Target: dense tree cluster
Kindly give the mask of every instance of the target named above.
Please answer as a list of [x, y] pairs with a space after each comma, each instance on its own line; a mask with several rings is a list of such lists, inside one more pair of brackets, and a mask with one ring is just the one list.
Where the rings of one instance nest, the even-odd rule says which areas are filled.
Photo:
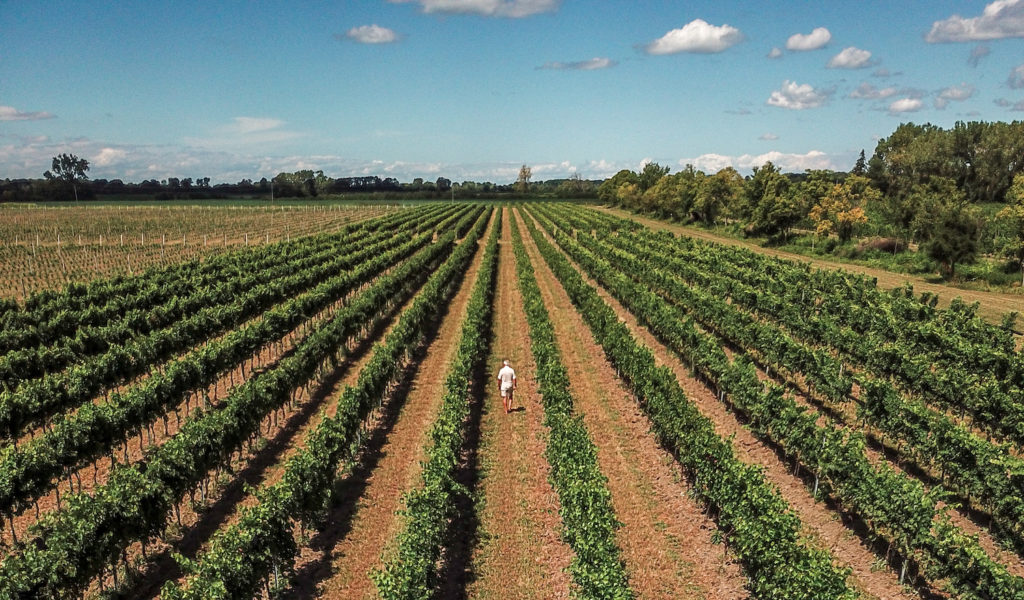
[[[623, 170], [601, 184], [596, 195], [603, 202], [673, 220], [711, 225], [723, 222], [737, 224], [746, 234], [786, 240], [797, 230], [818, 240], [831, 238], [842, 244], [863, 233], [886, 237], [886, 246], [896, 251], [917, 244], [922, 252], [935, 261], [945, 276], [954, 276], [956, 265], [972, 262], [980, 251], [1019, 261], [1024, 274], [1024, 122], [1003, 123], [959, 122], [947, 130], [931, 125], [902, 124], [887, 138], [881, 139], [869, 161], [863, 151], [849, 173], [813, 169], [800, 174], [786, 174], [769, 161], [743, 178], [731, 166], [711, 175], [688, 165], [674, 175], [658, 163], [648, 163], [638, 172]], [[1007, 203], [1000, 213], [982, 210], [993, 203]]]

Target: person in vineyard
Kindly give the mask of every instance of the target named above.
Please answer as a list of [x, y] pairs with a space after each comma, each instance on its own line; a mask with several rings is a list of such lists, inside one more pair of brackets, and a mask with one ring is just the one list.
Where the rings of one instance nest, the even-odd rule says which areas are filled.
[[512, 409], [514, 392], [517, 384], [515, 372], [510, 366], [509, 360], [503, 359], [503, 366], [499, 371], [497, 377], [499, 384], [500, 393], [502, 398], [506, 414]]

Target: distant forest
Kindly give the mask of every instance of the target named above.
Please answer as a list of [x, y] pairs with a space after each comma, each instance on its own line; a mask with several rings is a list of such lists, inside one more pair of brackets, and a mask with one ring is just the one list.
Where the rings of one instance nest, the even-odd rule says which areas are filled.
[[[263, 199], [308, 198], [353, 194], [374, 196], [384, 200], [461, 198], [466, 199], [482, 199], [506, 197], [525, 194], [557, 197], [594, 198], [601, 180], [591, 181], [575, 178], [505, 184], [469, 181], [455, 182], [441, 176], [434, 181], [418, 178], [404, 184], [397, 179], [371, 176], [332, 178], [319, 171], [304, 170], [291, 173], [281, 173], [271, 179], [263, 178], [257, 181], [244, 179], [236, 183], [210, 184], [210, 178], [170, 178], [162, 180], [146, 180], [136, 183], [114, 179], [62, 178], [54, 176], [35, 179], [0, 179], [0, 202], [74, 201], [95, 199], [117, 197], [162, 200], [191, 200], [249, 198]], [[76, 179], [74, 189], [69, 182]]]

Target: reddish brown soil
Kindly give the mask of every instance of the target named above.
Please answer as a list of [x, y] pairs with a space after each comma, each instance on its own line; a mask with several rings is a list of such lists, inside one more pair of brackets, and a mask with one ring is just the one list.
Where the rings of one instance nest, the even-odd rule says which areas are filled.
[[632, 214], [622, 210], [599, 207], [593, 207], [619, 217], [634, 220], [654, 230], [667, 230], [699, 239], [728, 245], [739, 246], [760, 253], [800, 262], [809, 262], [818, 268], [833, 269], [842, 269], [876, 278], [880, 288], [887, 289], [900, 287], [909, 281], [917, 294], [927, 291], [940, 295], [939, 306], [947, 306], [951, 300], [959, 296], [968, 303], [980, 302], [979, 314], [994, 324], [999, 324], [1004, 314], [1013, 311], [1024, 313], [1024, 295], [964, 289], [929, 282], [919, 276], [897, 273], [880, 269], [858, 265], [825, 260], [761, 246], [754, 243], [731, 238], [696, 228], [672, 224]]
[[262, 451], [248, 458], [250, 464], [240, 465], [239, 477], [226, 486], [216, 504], [217, 510], [208, 510], [200, 515], [183, 513], [183, 522], [189, 527], [180, 539], [171, 540], [149, 564], [128, 598], [155, 598], [164, 582], [171, 578], [183, 583], [184, 575], [170, 556], [171, 551], [193, 559], [206, 549], [214, 533], [231, 525], [241, 517], [241, 508], [255, 504], [256, 497], [248, 491], [266, 485], [274, 485], [283, 475], [287, 461], [304, 443], [307, 436], [318, 426], [325, 416], [335, 414], [337, 409], [336, 401], [345, 387], [355, 383], [361, 370], [370, 359], [373, 343], [384, 338], [397, 322], [397, 316], [414, 301], [410, 299], [405, 305], [395, 308], [380, 319], [378, 326], [360, 341], [314, 390], [301, 389], [297, 396], [299, 410], [290, 412], [288, 418], [267, 434], [270, 441]]
[[867, 596], [882, 599], [907, 599], [917, 597], [914, 592], [899, 585], [897, 574], [886, 568], [878, 569], [879, 561], [872, 549], [844, 524], [840, 516], [821, 503], [815, 500], [800, 478], [794, 475], [791, 466], [781, 460], [776, 452], [753, 435], [731, 411], [721, 404], [711, 390], [691, 376], [688, 369], [678, 357], [655, 338], [646, 328], [639, 325], [635, 317], [602, 288], [598, 287], [600, 295], [626, 324], [636, 338], [653, 352], [659, 365], [667, 365], [675, 374], [686, 394], [702, 413], [713, 422], [717, 433], [727, 439], [732, 436], [737, 457], [744, 462], [762, 466], [766, 480], [775, 485], [804, 524], [805, 532], [818, 547], [829, 550], [838, 564], [852, 568], [850, 584]]
[[[420, 463], [424, 459], [429, 429], [438, 411], [444, 388], [444, 378], [456, 350], [466, 307], [479, 270], [482, 252], [478, 251], [455, 296], [448, 307], [436, 333], [404, 394], [396, 400], [399, 405], [385, 410], [368, 446], [373, 454], [373, 468], [364, 474], [357, 468], [351, 482], [359, 491], [357, 496], [349, 496], [336, 510], [346, 526], [344, 532], [332, 543], [315, 543], [316, 547], [304, 551], [297, 566], [299, 577], [292, 594], [307, 598], [314, 594], [329, 598], [374, 598], [378, 595], [370, 573], [381, 565], [404, 521], [396, 512], [403, 507], [401, 500], [402, 493], [419, 485]], [[388, 417], [389, 412], [397, 413], [393, 422]]]
[[[487, 374], [485, 403], [481, 427], [482, 442], [478, 454], [482, 470], [479, 492], [482, 499], [478, 509], [480, 542], [473, 555], [471, 571], [474, 578], [466, 590], [469, 598], [492, 599], [568, 598], [571, 582], [567, 571], [573, 552], [560, 538], [561, 525], [557, 495], [548, 481], [550, 468], [544, 455], [547, 437], [535, 375], [536, 367], [530, 346], [522, 299], [517, 282], [509, 225], [512, 212], [505, 209], [499, 248], [499, 261], [494, 311], [494, 336]], [[505, 357], [517, 372], [516, 410], [506, 415], [495, 381], [491, 381]]]
[[635, 399], [616, 376], [615, 369], [605, 358], [602, 350], [531, 240], [527, 239], [527, 248], [558, 339], [563, 360], [567, 367], [576, 404], [597, 447], [601, 471], [607, 476], [616, 515], [624, 524], [616, 535], [630, 578], [630, 583], [638, 598], [677, 598], [681, 596], [726, 599], [747, 597], [745, 574], [723, 547], [710, 540], [716, 527], [697, 502], [693, 500], [673, 458], [660, 447]]
[[[304, 336], [306, 331], [330, 316], [339, 304], [337, 304], [322, 311], [281, 339], [266, 346], [246, 361], [246, 368], [238, 367], [207, 388], [208, 395], [216, 403], [228, 396], [233, 386], [243, 382], [255, 371], [268, 368], [293, 348]], [[150, 429], [134, 436], [114, 450], [115, 460], [122, 464], [135, 462], [141, 459], [144, 452], [160, 446], [176, 434], [181, 424], [185, 422], [194, 408], [203, 404], [202, 393], [198, 392], [169, 412], [165, 427], [163, 420], [157, 420]], [[39, 515], [44, 515], [58, 508], [58, 494], [62, 497], [70, 490], [89, 492], [107, 481], [112, 467], [109, 458], [101, 458], [92, 465], [85, 466], [73, 474], [74, 486], [69, 485], [66, 478], [61, 482], [59, 490], [53, 490], [38, 500]], [[19, 540], [23, 540], [28, 532], [29, 526], [37, 520], [36, 511], [32, 508], [15, 518], [15, 528]], [[0, 533], [0, 544], [7, 544], [11, 541], [9, 526]], [[102, 397], [94, 400], [98, 404], [104, 402]], [[140, 381], [149, 375], [140, 376]], [[127, 384], [117, 389], [124, 390]]]

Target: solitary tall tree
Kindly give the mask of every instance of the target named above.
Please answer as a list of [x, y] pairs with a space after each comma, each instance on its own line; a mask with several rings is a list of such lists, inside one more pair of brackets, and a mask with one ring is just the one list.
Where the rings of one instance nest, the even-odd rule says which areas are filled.
[[80, 158], [73, 154], [63, 153], [52, 158], [52, 168], [44, 173], [44, 177], [49, 180], [63, 182], [72, 186], [76, 202], [78, 201], [77, 190], [77, 181], [80, 179], [87, 179], [86, 172], [89, 168], [88, 160]]
[[529, 183], [532, 176], [532, 169], [528, 166], [524, 164], [520, 169], [518, 178], [516, 184], [516, 190], [519, 192], [524, 193], [528, 191], [529, 187]]

